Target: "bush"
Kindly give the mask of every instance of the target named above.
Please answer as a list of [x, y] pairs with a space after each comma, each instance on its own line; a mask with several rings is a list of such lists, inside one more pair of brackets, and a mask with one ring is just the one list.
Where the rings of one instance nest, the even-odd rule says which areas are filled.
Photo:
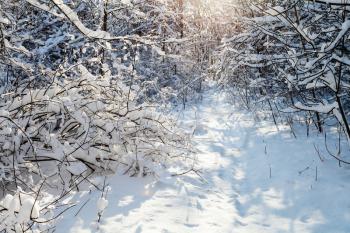
[[[188, 159], [190, 154], [189, 137], [177, 128], [174, 120], [159, 113], [156, 107], [145, 104], [137, 105], [136, 96], [137, 86], [127, 86], [114, 77], [105, 76], [101, 77], [94, 76], [83, 66], [79, 64], [78, 69], [80, 75], [75, 79], [65, 78], [62, 82], [55, 79], [48, 85], [41, 88], [29, 88], [30, 84], [15, 89], [3, 97], [0, 113], [0, 153], [1, 185], [7, 195], [0, 205], [0, 218], [3, 224], [0, 225], [0, 232], [12, 229], [24, 229], [32, 227], [32, 223], [50, 222], [55, 216], [41, 215], [59, 204], [60, 200], [74, 190], [91, 175], [120, 172], [134, 176], [142, 176], [153, 173], [160, 167], [168, 166], [175, 160]], [[31, 214], [21, 210], [31, 203]], [[50, 193], [53, 197], [42, 199], [45, 193]], [[27, 197], [25, 202], [19, 201], [21, 197]], [[12, 205], [12, 201], [20, 204]]]

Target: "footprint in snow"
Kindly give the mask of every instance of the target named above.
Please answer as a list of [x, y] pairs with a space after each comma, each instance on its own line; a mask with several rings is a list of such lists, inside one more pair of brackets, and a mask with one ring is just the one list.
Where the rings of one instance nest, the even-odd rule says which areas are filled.
[[240, 201], [236, 200], [235, 202], [235, 206], [240, 216], [243, 217], [246, 215], [246, 211], [244, 207], [243, 206]]

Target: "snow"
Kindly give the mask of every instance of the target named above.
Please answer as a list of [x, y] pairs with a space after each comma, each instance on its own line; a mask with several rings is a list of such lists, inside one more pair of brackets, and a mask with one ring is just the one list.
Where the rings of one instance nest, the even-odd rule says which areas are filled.
[[344, 64], [349, 66], [350, 64], [350, 59], [347, 57], [346, 56], [340, 57], [334, 54], [332, 57], [334, 59]]
[[103, 197], [102, 197], [98, 200], [97, 205], [98, 214], [99, 213], [101, 213], [105, 210], [108, 205], [108, 200], [107, 200]]
[[10, 24], [10, 21], [6, 18], [0, 15], [0, 24]]
[[273, 16], [277, 16], [281, 14], [282, 12], [283, 14], [285, 10], [284, 8], [280, 6], [276, 6], [276, 7], [271, 8], [267, 10], [267, 13]]
[[[182, 117], [184, 123], [190, 131], [194, 129], [194, 134], [202, 179], [192, 172], [181, 176], [172, 176], [168, 173], [160, 174], [157, 179], [153, 177], [140, 178], [116, 175], [107, 178], [106, 182], [111, 188], [106, 199], [101, 199], [101, 191], [79, 192], [71, 200], [79, 201], [81, 210], [74, 209], [67, 212], [59, 223], [55, 232], [60, 233], [87, 233], [98, 232], [102, 233], [159, 232], [235, 232], [242, 233], [246, 232], [273, 233], [285, 232], [322, 233], [344, 233], [350, 231], [350, 201], [348, 197], [350, 172], [347, 166], [338, 167], [338, 163], [324, 151], [322, 136], [306, 137], [304, 132], [294, 138], [287, 127], [280, 127], [278, 132], [273, 124], [265, 121], [255, 122], [252, 116], [227, 103], [221, 93], [212, 94], [201, 104], [188, 108]], [[97, 224], [96, 202], [99, 210], [104, 210], [101, 219]], [[319, 148], [320, 156], [315, 151], [315, 147]]]
[[34, 198], [28, 197], [30, 198], [25, 198], [23, 201], [21, 208], [17, 217], [18, 222], [24, 222], [29, 220], [27, 219], [33, 218], [35, 219], [39, 217], [39, 208], [37, 204], [35, 204], [35, 202]]
[[9, 135], [12, 133], [12, 128], [8, 127], [4, 128], [1, 132], [0, 130], [0, 134]]
[[0, 116], [8, 117], [9, 116], [9, 112], [3, 109], [1, 109], [0, 112]]
[[335, 47], [344, 35], [349, 31], [350, 27], [350, 20], [345, 21], [342, 25], [341, 30], [338, 35], [335, 39], [328, 47], [325, 51], [326, 52], [328, 52], [335, 48]]
[[121, 0], [121, 4], [122, 3], [126, 5], [131, 5], [132, 7], [132, 4], [130, 0]]
[[[19, 227], [20, 228], [19, 224], [27, 223], [32, 219], [38, 219], [40, 215], [40, 208], [38, 204], [35, 199], [31, 196], [23, 192], [19, 192], [14, 195], [8, 194], [5, 197], [0, 203], [1, 210], [3, 214], [0, 218], [0, 231], [3, 232], [3, 230], [8, 228], [11, 226]], [[22, 232], [21, 230], [17, 230], [14, 232]]]

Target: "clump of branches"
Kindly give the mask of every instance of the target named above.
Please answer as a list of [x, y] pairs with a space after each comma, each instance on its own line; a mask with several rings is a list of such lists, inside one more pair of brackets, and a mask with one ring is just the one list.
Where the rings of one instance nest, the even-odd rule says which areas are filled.
[[[51, 221], [57, 217], [48, 217], [48, 211], [60, 203], [60, 200], [74, 190], [79, 189], [79, 185], [93, 175], [119, 172], [133, 176], [143, 176], [155, 173], [157, 169], [175, 164], [175, 161], [194, 161], [190, 155], [191, 149], [188, 136], [176, 127], [175, 121], [158, 112], [157, 107], [145, 104], [137, 104], [136, 97], [137, 86], [123, 84], [118, 77], [102, 76], [94, 76], [82, 65], [78, 65], [75, 69], [77, 74], [72, 78], [67, 77], [60, 79], [55, 76], [51, 78], [51, 83], [40, 88], [30, 88], [30, 81], [14, 89], [1, 97], [0, 116], [0, 167], [1, 175], [0, 184], [5, 198], [0, 204], [1, 232], [10, 232], [15, 229], [31, 229], [31, 225]], [[45, 193], [57, 193], [51, 198], [46, 198], [43, 203], [42, 198]], [[20, 218], [23, 208], [31, 203], [30, 210], [25, 210], [25, 217]]]

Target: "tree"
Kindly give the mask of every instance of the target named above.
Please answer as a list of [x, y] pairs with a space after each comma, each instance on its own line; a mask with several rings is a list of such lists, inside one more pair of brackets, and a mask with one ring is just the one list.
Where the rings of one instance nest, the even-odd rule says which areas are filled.
[[[271, 111], [274, 118], [282, 112], [299, 111], [304, 112], [306, 117], [313, 121], [321, 133], [324, 121], [335, 119], [342, 127], [348, 138], [350, 134], [348, 121], [349, 101], [349, 85], [347, 45], [347, 37], [349, 33], [346, 4], [327, 4], [323, 1], [312, 2], [299, 0], [290, 2], [278, 2], [252, 3], [251, 8], [254, 12], [246, 25], [246, 32], [228, 40], [226, 48], [223, 52], [225, 59], [221, 66], [222, 70], [220, 74], [228, 85], [235, 85], [242, 93], [242, 98], [248, 106], [252, 101], [266, 106]], [[239, 70], [246, 74], [237, 76]]]

